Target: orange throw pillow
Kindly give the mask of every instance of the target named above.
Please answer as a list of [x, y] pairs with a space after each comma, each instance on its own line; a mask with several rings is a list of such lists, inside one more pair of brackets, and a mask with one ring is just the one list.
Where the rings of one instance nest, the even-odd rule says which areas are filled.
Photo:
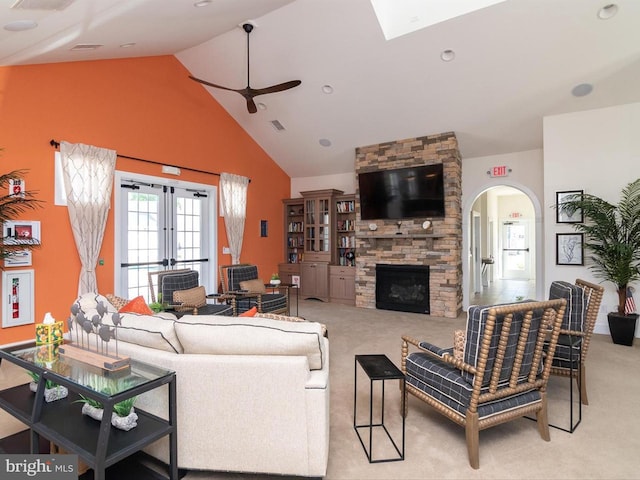
[[118, 311], [121, 313], [135, 313], [143, 315], [153, 315], [153, 311], [151, 310], [142, 296], [139, 296], [128, 302], [128, 303]]
[[237, 316], [242, 317], [252, 317], [256, 315], [257, 311], [257, 307], [254, 306], [254, 307], [239, 315]]

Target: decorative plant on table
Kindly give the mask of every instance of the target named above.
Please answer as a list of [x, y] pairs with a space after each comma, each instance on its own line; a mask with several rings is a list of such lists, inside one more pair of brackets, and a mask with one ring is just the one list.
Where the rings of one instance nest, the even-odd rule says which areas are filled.
[[640, 178], [623, 187], [619, 204], [612, 204], [594, 195], [588, 194], [568, 195], [556, 208], [562, 209], [571, 215], [581, 209], [586, 223], [573, 224], [574, 229], [585, 234], [584, 246], [591, 255], [586, 258], [592, 260], [589, 266], [595, 276], [616, 285], [618, 296], [618, 311], [607, 314], [613, 342], [632, 346], [638, 314], [632, 312], [628, 300], [630, 283], [640, 280]]
[[274, 285], [280, 284], [280, 278], [278, 274], [279, 273], [273, 273], [271, 277], [270, 283]]
[[[133, 408], [137, 398], [134, 396], [117, 403], [113, 406], [113, 410], [111, 418], [111, 423], [117, 428], [128, 431], [136, 426], [138, 417]], [[94, 381], [87, 385], [94, 390], [99, 391], [104, 394], [109, 395], [126, 390], [132, 385], [127, 382], [115, 381], [111, 379], [105, 379], [101, 377], [97, 377]], [[97, 420], [101, 420], [104, 412], [104, 405], [100, 402], [84, 395], [80, 395], [81, 398], [75, 402], [83, 403], [82, 413]]]
[[[68, 389], [66, 387], [59, 385], [48, 379], [45, 382], [45, 387], [44, 398], [47, 403], [60, 399], [67, 397], [68, 393]], [[32, 380], [29, 385], [30, 391], [36, 392], [40, 380], [40, 376], [38, 373], [31, 371], [27, 371]]]
[[[30, 191], [22, 191], [18, 194], [9, 193], [9, 188], [12, 180], [24, 178], [28, 170], [15, 170], [8, 173], [0, 175], [0, 192], [8, 192], [6, 195], [0, 195], [0, 223], [3, 224], [7, 222], [16, 220], [20, 215], [29, 210], [34, 210], [41, 207], [44, 202], [35, 198], [35, 193]], [[34, 242], [21, 242], [13, 236], [5, 236], [3, 232], [0, 242], [0, 260], [13, 256], [26, 250], [31, 250], [38, 247], [40, 243]]]

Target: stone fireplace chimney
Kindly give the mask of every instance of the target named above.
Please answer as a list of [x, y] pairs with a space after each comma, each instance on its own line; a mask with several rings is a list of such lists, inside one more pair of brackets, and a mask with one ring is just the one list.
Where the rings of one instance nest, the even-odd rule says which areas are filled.
[[[450, 132], [356, 148], [356, 174], [380, 170], [410, 167], [427, 164], [442, 163], [444, 171], [445, 218], [415, 218], [399, 220], [384, 220], [362, 221], [360, 217], [359, 191], [356, 189], [356, 247], [358, 253], [356, 259], [356, 306], [367, 308], [376, 308], [376, 265], [382, 264], [395, 265], [429, 265], [429, 315], [456, 318], [462, 310], [462, 240], [461, 185], [461, 159], [455, 134]], [[422, 224], [427, 220], [432, 223], [425, 229]], [[374, 230], [370, 229], [370, 224], [375, 224]]]

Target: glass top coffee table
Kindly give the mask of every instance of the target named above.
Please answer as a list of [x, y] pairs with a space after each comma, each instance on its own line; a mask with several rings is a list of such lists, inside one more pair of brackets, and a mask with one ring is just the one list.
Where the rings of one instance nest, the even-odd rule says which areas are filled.
[[[31, 453], [38, 453], [40, 435], [70, 452], [76, 454], [94, 470], [94, 479], [104, 480], [105, 469], [163, 437], [169, 434], [170, 454], [169, 477], [173, 480], [178, 480], [177, 445], [176, 383], [175, 372], [131, 359], [130, 365], [122, 370], [109, 371], [60, 355], [54, 345], [24, 346], [0, 349], [0, 361], [5, 360], [17, 365], [39, 376], [37, 391], [32, 393], [27, 383], [0, 391], [0, 407], [29, 427], [31, 432]], [[81, 414], [80, 396], [98, 401], [103, 405], [105, 412], [112, 412], [114, 404], [162, 386], [168, 384], [168, 421], [136, 408], [138, 418], [136, 427], [128, 431], [119, 430], [111, 426], [111, 415], [105, 414], [100, 422]], [[47, 381], [66, 387], [69, 392], [68, 398], [45, 403], [44, 392]]]

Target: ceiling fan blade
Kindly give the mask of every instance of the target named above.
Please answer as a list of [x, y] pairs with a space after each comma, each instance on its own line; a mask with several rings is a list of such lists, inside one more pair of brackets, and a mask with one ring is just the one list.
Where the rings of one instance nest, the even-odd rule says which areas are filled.
[[290, 89], [295, 87], [301, 84], [301, 80], [292, 80], [294, 81], [289, 81], [281, 84], [275, 85], [269, 87], [258, 89], [251, 89], [253, 96], [274, 93]]
[[190, 78], [195, 81], [206, 85], [209, 86], [225, 90], [236, 92], [241, 92], [245, 89], [239, 90], [230, 88], [219, 85], [194, 77], [190, 75], [189, 78]]
[[257, 108], [255, 103], [252, 97], [245, 97], [247, 101], [247, 106], [248, 112], [252, 114], [257, 112]]

